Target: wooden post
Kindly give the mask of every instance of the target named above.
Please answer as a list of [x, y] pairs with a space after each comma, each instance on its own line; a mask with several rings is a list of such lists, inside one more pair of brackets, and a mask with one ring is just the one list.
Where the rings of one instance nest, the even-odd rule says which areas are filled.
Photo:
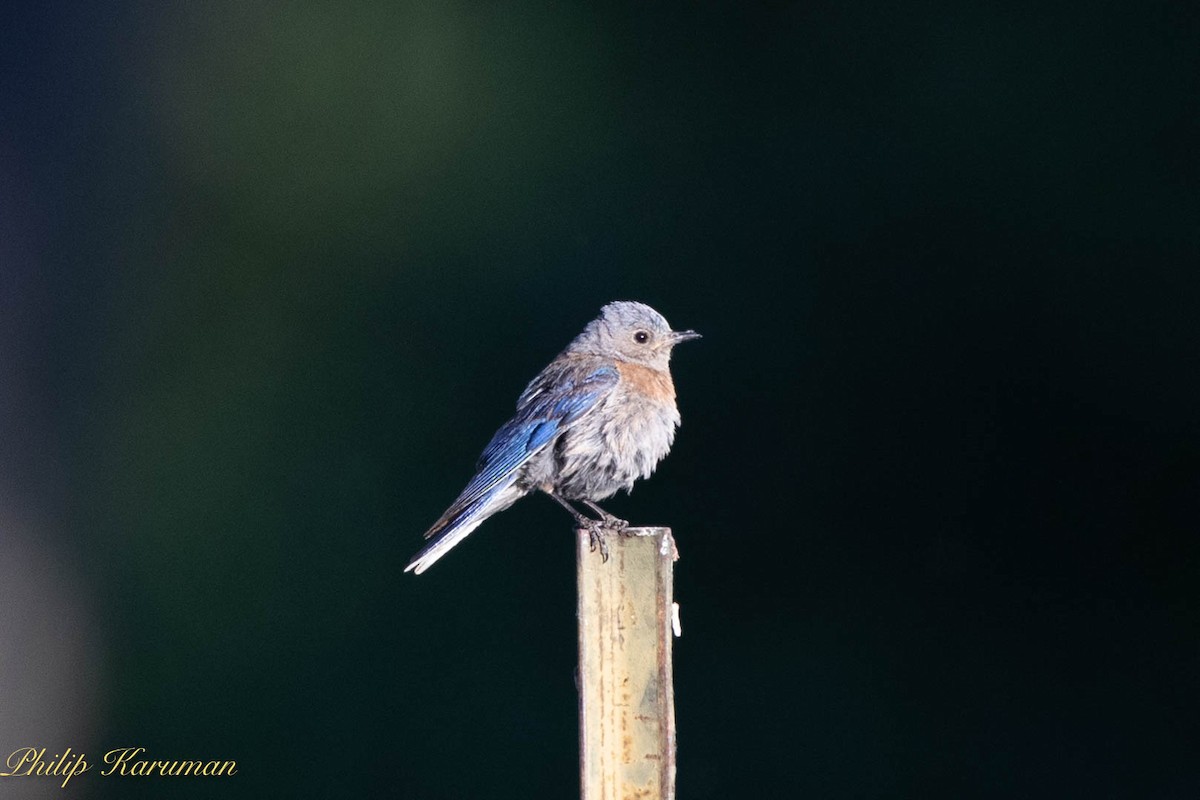
[[599, 549], [591, 551], [588, 531], [576, 530], [577, 545], [581, 782], [583, 800], [675, 800], [675, 729], [671, 654], [673, 623], [672, 569], [677, 554], [670, 528], [655, 527], [608, 531], [604, 538], [610, 558], [605, 562]]

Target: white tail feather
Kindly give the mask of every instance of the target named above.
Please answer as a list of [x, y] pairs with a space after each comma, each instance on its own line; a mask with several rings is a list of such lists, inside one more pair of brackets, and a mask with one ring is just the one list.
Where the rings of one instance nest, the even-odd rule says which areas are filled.
[[448, 532], [443, 531], [436, 534], [437, 538], [416, 556], [404, 570], [419, 575], [430, 567], [492, 515], [509, 507], [518, 499], [525, 494], [527, 490], [514, 486], [510, 483], [492, 497], [484, 507], [467, 516]]
[[460, 527], [432, 544], [416, 558], [405, 568], [405, 572], [411, 571], [418, 575], [422, 573], [435, 563], [452, 548], [473, 531], [482, 523], [483, 519], [479, 518]]

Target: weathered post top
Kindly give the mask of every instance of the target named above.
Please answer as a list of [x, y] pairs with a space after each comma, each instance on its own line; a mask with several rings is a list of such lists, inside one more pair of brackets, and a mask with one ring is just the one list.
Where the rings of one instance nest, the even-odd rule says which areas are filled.
[[671, 654], [673, 610], [672, 572], [677, 553], [670, 528], [655, 527], [605, 531], [603, 538], [609, 557], [605, 562], [599, 549], [592, 552], [588, 530], [577, 530], [581, 782], [583, 800], [621, 800], [634, 797], [644, 800], [673, 800], [675, 781], [675, 732]]

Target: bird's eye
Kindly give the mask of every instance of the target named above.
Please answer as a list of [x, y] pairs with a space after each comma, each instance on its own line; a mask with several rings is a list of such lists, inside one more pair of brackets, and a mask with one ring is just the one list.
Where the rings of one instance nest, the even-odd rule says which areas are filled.
[[637, 343], [642, 344], [646, 343], [650, 337], [649, 333], [645, 331], [640, 330], [634, 333], [634, 338]]

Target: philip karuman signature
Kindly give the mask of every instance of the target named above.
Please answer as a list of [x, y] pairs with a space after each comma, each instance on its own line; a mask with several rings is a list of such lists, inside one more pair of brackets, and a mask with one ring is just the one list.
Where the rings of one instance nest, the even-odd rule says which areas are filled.
[[[237, 762], [233, 760], [150, 760], [142, 757], [147, 750], [143, 747], [123, 747], [110, 750], [103, 755], [103, 768], [97, 773], [103, 777], [115, 776], [208, 777], [228, 777], [238, 774]], [[74, 751], [69, 747], [60, 754], [55, 753], [47, 760], [45, 747], [22, 747], [13, 751], [6, 760], [7, 771], [0, 771], [0, 777], [61, 777], [63, 789], [73, 777], [84, 774], [101, 765], [89, 763], [85, 753]]]

